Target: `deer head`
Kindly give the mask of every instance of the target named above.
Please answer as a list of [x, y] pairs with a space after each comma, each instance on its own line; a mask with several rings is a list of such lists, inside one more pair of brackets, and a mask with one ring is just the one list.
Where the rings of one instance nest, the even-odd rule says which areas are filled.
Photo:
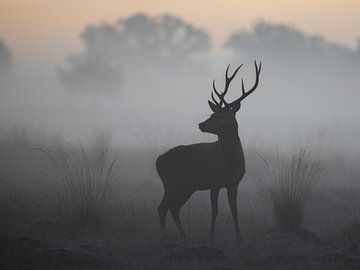
[[[218, 92], [215, 85], [215, 80], [213, 80], [213, 92], [211, 93], [212, 101], [208, 101], [209, 107], [213, 112], [209, 118], [203, 122], [199, 124], [200, 131], [219, 135], [233, 131], [237, 131], [237, 122], [235, 116], [236, 112], [240, 109], [241, 101], [251, 94], [258, 86], [259, 79], [259, 75], [261, 71], [261, 61], [259, 65], [255, 62], [255, 71], [256, 77], [254, 86], [250, 90], [246, 91], [244, 86], [244, 82], [242, 78], [242, 94], [239, 98], [234, 101], [229, 103], [225, 100], [225, 96], [227, 93], [231, 82], [235, 76], [242, 66], [241, 64], [229, 78], [228, 72], [230, 65], [228, 65], [226, 70], [225, 77], [225, 88], [223, 92]], [[219, 101], [216, 100], [214, 93], [215, 93]]]

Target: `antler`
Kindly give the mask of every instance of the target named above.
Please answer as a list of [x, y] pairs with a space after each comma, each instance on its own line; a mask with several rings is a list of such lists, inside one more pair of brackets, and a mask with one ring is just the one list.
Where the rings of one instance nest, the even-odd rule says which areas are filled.
[[228, 72], [230, 65], [230, 63], [227, 67], [225, 75], [225, 88], [223, 92], [221, 93], [218, 92], [215, 86], [215, 78], [213, 81], [213, 89], [215, 93], [218, 97], [220, 99], [220, 103], [216, 101], [216, 100], [213, 95], [213, 93], [211, 93], [212, 99], [215, 103], [217, 105], [223, 106], [221, 105], [224, 104], [225, 106], [228, 105], [224, 98], [229, 88], [229, 86], [231, 82], [240, 68], [244, 65], [242, 63], [234, 72], [229, 78], [228, 73]]
[[259, 63], [259, 67], [256, 62], [254, 60], [255, 66], [256, 77], [254, 86], [249, 90], [247, 91], [245, 91], [244, 82], [242, 78], [242, 96], [236, 100], [232, 102], [229, 104], [230, 106], [238, 102], [242, 101], [244, 99], [249, 95], [257, 88], [259, 81], [259, 75], [261, 71], [261, 62]]
[[261, 70], [261, 63], [260, 61], [259, 66], [255, 60], [255, 69], [256, 77], [254, 86], [249, 90], [247, 92], [245, 89], [244, 82], [242, 78], [242, 93], [241, 97], [230, 103], [225, 102], [225, 96], [227, 93], [231, 82], [239, 70], [243, 65], [241, 65], [235, 70], [233, 74], [229, 77], [228, 72], [230, 65], [228, 65], [226, 70], [225, 77], [225, 88], [223, 92], [221, 93], [217, 91], [215, 84], [215, 78], [213, 81], [213, 88], [214, 92], [217, 96], [220, 101], [218, 102], [214, 96], [213, 92], [211, 92], [211, 97], [213, 102], [209, 101], [208, 101], [210, 108], [214, 111], [221, 109], [223, 104], [224, 104], [225, 107], [231, 108], [238, 103], [239, 103], [249, 95], [257, 88], [259, 81], [259, 77]]

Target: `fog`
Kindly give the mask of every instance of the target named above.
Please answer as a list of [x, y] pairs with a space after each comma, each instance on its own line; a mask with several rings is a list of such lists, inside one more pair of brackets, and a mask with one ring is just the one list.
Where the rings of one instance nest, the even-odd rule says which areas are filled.
[[[42, 147], [52, 149], [67, 143], [73, 144], [79, 141], [90, 144], [95, 140], [101, 139], [115, 151], [123, 152], [119, 162], [132, 181], [155, 176], [155, 158], [167, 149], [177, 145], [217, 140], [216, 136], [202, 133], [197, 126], [212, 114], [207, 101], [211, 100], [212, 82], [214, 78], [217, 89], [223, 90], [226, 67], [230, 64], [231, 73], [241, 64], [245, 64], [233, 81], [226, 99], [230, 102], [241, 96], [241, 78], [246, 89], [250, 89], [255, 79], [254, 59], [263, 64], [258, 89], [242, 102], [240, 110], [237, 114], [240, 136], [248, 158], [249, 178], [256, 177], [258, 159], [253, 155], [262, 155], [266, 153], [291, 152], [306, 148], [310, 154], [326, 164], [329, 183], [345, 182], [357, 180], [360, 148], [358, 140], [360, 133], [358, 102], [359, 98], [359, 87], [360, 47], [353, 49], [329, 42], [320, 36], [310, 36], [293, 26], [276, 24], [260, 20], [248, 31], [240, 30], [230, 35], [219, 47], [215, 47], [209, 33], [172, 15], [152, 17], [145, 14], [136, 14], [127, 18], [119, 18], [118, 22], [86, 25], [79, 36], [84, 48], [76, 52], [68, 51], [68, 56], [58, 63], [46, 59], [47, 55], [40, 55], [38, 60], [18, 59], [4, 40], [0, 47], [1, 66], [0, 131], [3, 142], [12, 141], [16, 145], [28, 144], [31, 148]], [[135, 159], [141, 164], [137, 170], [130, 165]]]
[[[264, 167], [276, 171], [284, 155], [285, 162], [299, 161], [300, 173], [306, 176], [308, 165], [319, 164], [323, 173], [320, 183], [322, 188], [312, 199], [313, 207], [303, 217], [308, 198], [300, 203], [298, 229], [305, 226], [316, 232], [315, 238], [329, 239], [340, 246], [337, 233], [358, 216], [359, 202], [360, 121], [359, 101], [360, 97], [360, 42], [355, 49], [328, 41], [320, 35], [308, 35], [295, 26], [259, 20], [247, 31], [239, 24], [240, 30], [233, 32], [216, 47], [209, 32], [174, 15], [159, 15], [135, 14], [111, 23], [93, 23], [85, 26], [78, 37], [83, 47], [78, 51], [69, 51], [61, 61], [55, 61], [53, 56], [44, 54], [22, 58], [0, 37], [0, 232], [14, 236], [25, 234], [67, 249], [87, 241], [92, 245], [108, 245], [109, 249], [121, 254], [120, 246], [131, 250], [149, 245], [150, 253], [160, 237], [155, 211], [162, 197], [162, 186], [155, 169], [155, 159], [166, 150], [175, 146], [217, 140], [216, 136], [200, 132], [199, 125], [212, 114], [209, 105], [214, 78], [217, 90], [223, 91], [225, 84], [225, 72], [228, 66], [230, 75], [239, 65], [244, 64], [232, 82], [226, 98], [227, 102], [235, 101], [242, 93], [242, 80], [247, 91], [254, 85], [256, 71], [254, 61], [262, 64], [258, 88], [242, 101], [240, 109], [236, 115], [239, 127], [239, 133], [246, 157], [246, 174], [239, 190], [240, 217], [248, 245], [263, 243], [261, 231], [267, 231], [277, 221], [261, 194], [269, 186], [263, 185]], [[204, 238], [204, 225], [208, 220], [208, 193], [200, 192], [193, 196], [185, 213], [187, 228], [196, 240]], [[83, 197], [83, 189], [93, 177], [97, 184], [94, 192], [86, 190], [84, 197], [104, 191], [104, 196], [94, 202]], [[223, 213], [221, 219], [227, 230], [220, 228], [219, 237], [226, 250], [232, 231], [228, 227], [228, 220]], [[0, 266], [15, 259], [10, 253], [0, 259]], [[77, 203], [84, 200], [91, 213], [84, 213]], [[71, 193], [78, 188], [80, 192], [71, 201]], [[86, 231], [94, 225], [99, 231]], [[138, 269], [136, 263], [130, 267], [123, 269]], [[129, 253], [125, 257], [141, 259]], [[220, 199], [220, 207], [224, 208], [224, 200]], [[44, 223], [47, 229], [37, 228]], [[169, 229], [174, 235], [174, 225]], [[123, 263], [115, 260], [117, 267]], [[299, 180], [296, 174], [292, 179]]]
[[39, 55], [39, 59], [26, 62], [17, 60], [18, 66], [9, 60], [17, 58], [5, 44], [1, 46], [1, 108], [1, 127], [6, 130], [15, 125], [23, 125], [49, 133], [61, 134], [66, 140], [89, 137], [92, 132], [105, 131], [109, 133], [113, 142], [118, 144], [133, 145], [138, 144], [135, 134], [146, 133], [147, 128], [159, 127], [163, 130], [173, 130], [187, 138], [198, 138], [201, 134], [196, 125], [211, 114], [207, 105], [214, 78], [218, 88], [222, 90], [226, 66], [230, 63], [232, 71], [240, 64], [244, 64], [239, 76], [232, 84], [228, 100], [234, 99], [241, 94], [241, 77], [248, 88], [254, 83], [254, 60], [261, 61], [263, 66], [259, 88], [254, 94], [243, 102], [238, 117], [241, 136], [249, 143], [255, 143], [275, 148], [297, 144], [316, 145], [321, 133], [332, 141], [337, 151], [357, 156], [359, 145], [357, 139], [360, 130], [358, 118], [360, 48], [353, 49], [328, 42], [320, 36], [308, 36], [293, 26], [279, 25], [259, 20], [250, 31], [236, 31], [224, 41], [222, 47], [213, 47], [210, 35], [203, 30], [185, 22], [180, 18], [168, 15], [152, 17], [142, 14], [137, 14], [110, 24], [94, 24], [85, 26], [79, 37], [83, 45], [83, 51], [69, 53], [62, 63], [46, 63], [46, 55]]

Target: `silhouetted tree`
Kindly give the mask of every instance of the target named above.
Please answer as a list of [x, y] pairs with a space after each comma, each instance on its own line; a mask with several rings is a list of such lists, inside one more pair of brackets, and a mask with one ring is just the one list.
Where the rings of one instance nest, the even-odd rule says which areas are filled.
[[[332, 43], [317, 35], [309, 35], [305, 34], [293, 26], [269, 23], [264, 21], [258, 21], [251, 31], [239, 31], [232, 34], [226, 42], [225, 46], [231, 49], [236, 56], [246, 57], [250, 59], [261, 59], [265, 65], [272, 68], [266, 73], [273, 78], [285, 75], [291, 82], [291, 88], [296, 88], [296, 84], [303, 87], [307, 85], [309, 80], [318, 83], [327, 82], [326, 87], [330, 86], [334, 79], [348, 81], [350, 77], [353, 82], [358, 79], [355, 72], [360, 66], [360, 61], [359, 53], [348, 47]], [[283, 81], [281, 87], [289, 87]], [[339, 71], [344, 75], [339, 77]], [[321, 86], [325, 89], [325, 85]]]
[[125, 19], [119, 20], [118, 24], [112, 25], [90, 26], [83, 32], [82, 37], [88, 53], [98, 55], [107, 60], [113, 62], [121, 67], [127, 67], [131, 65], [141, 65], [135, 68], [158, 68], [172, 64], [180, 65], [186, 63], [192, 63], [195, 59], [197, 54], [202, 53], [210, 48], [210, 40], [207, 33], [184, 22], [179, 18], [168, 15], [152, 18], [142, 14], [138, 14]]
[[240, 31], [231, 35], [225, 45], [238, 53], [242, 52], [250, 56], [254, 55], [267, 58], [276, 58], [277, 61], [282, 61], [287, 62], [295, 60], [309, 63], [309, 59], [311, 62], [328, 61], [341, 61], [350, 59], [354, 52], [349, 48], [328, 42], [323, 37], [315, 35], [305, 35], [304, 33], [292, 26], [286, 25], [278, 25], [262, 21], [258, 21], [251, 32], [244, 31]]
[[10, 50], [2, 40], [0, 38], [0, 77], [2, 77], [7, 76], [10, 72], [12, 68], [12, 55]]
[[[71, 57], [71, 68], [67, 71], [60, 69], [60, 77], [67, 87], [71, 89], [79, 88], [83, 89], [87, 88], [90, 84], [100, 88], [103, 83], [107, 85], [104, 88], [115, 88], [119, 81], [115, 79], [116, 74], [120, 73], [127, 79], [133, 75], [138, 79], [141, 75], [149, 75], [150, 77], [158, 73], [164, 77], [163, 72], [168, 73], [175, 69], [186, 70], [190, 67], [194, 67], [198, 64], [202, 54], [206, 53], [210, 47], [210, 39], [207, 33], [189, 24], [174, 16], [166, 15], [158, 17], [151, 17], [141, 14], [137, 14], [125, 19], [120, 20], [114, 24], [104, 24], [97, 26], [92, 25], [87, 27], [81, 35], [81, 38], [85, 46], [85, 51], [81, 54]], [[110, 87], [106, 83], [110, 79]], [[96, 81], [96, 84], [92, 84], [91, 81]]]

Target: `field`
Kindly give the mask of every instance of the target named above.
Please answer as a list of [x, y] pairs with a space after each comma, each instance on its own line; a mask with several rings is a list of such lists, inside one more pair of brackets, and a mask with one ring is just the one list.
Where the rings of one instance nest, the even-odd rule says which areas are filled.
[[[170, 146], [149, 146], [146, 142], [136, 147], [111, 146], [103, 136], [86, 143], [78, 141], [68, 145], [59, 139], [51, 140], [19, 128], [11, 131], [11, 136], [3, 136], [0, 145], [0, 188], [0, 265], [2, 269], [270, 269], [358, 269], [360, 262], [359, 246], [360, 238], [360, 204], [357, 161], [347, 159], [336, 153], [316, 155], [309, 149], [284, 155], [278, 152], [262, 151], [256, 147], [244, 149], [247, 160], [247, 172], [239, 187], [238, 206], [243, 243], [235, 241], [232, 221], [225, 192], [220, 192], [220, 206], [215, 235], [215, 243], [209, 243], [210, 213], [209, 191], [195, 193], [182, 209], [181, 215], [188, 238], [187, 244], [181, 240], [171, 217], [167, 219], [168, 239], [162, 239], [156, 210], [163, 194], [163, 188], [155, 170], [154, 164], [156, 156]], [[310, 193], [296, 203], [290, 198], [280, 198], [276, 194], [276, 176], [266, 174], [275, 169], [282, 161], [290, 165], [292, 161], [318, 166], [315, 179], [308, 188]], [[288, 207], [279, 215], [275, 212], [272, 198], [269, 194], [280, 200], [280, 206]], [[291, 227], [279, 226], [286, 223]]]

